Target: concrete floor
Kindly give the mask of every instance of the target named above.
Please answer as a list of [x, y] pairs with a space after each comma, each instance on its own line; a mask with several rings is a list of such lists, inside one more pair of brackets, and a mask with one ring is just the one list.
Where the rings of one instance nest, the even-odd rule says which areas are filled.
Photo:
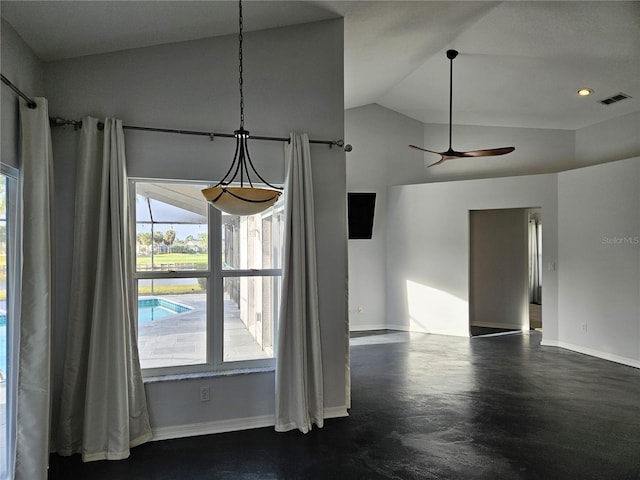
[[82, 464], [78, 456], [65, 458], [52, 455], [50, 479], [325, 479], [521, 479], [640, 480], [640, 370], [556, 348], [539, 346], [541, 335], [536, 333], [468, 338], [393, 333], [374, 336], [360, 335], [352, 340], [352, 407], [348, 418], [327, 420], [324, 428], [305, 435], [295, 432], [280, 434], [270, 428], [149, 443], [133, 449], [130, 460]]

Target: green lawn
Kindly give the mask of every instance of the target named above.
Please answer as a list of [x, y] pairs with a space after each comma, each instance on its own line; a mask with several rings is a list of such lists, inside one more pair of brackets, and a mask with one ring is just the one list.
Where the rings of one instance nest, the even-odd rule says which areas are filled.
[[[156, 265], [163, 264], [170, 264], [183, 263], [190, 264], [192, 263], [206, 267], [208, 263], [208, 254], [204, 253], [200, 254], [192, 254], [173, 253], [169, 254], [154, 254], [154, 262]], [[135, 262], [139, 265], [151, 265], [151, 256], [138, 256]]]
[[[168, 265], [175, 266], [176, 270], [180, 269], [180, 264], [185, 265], [187, 269], [206, 270], [208, 267], [208, 254], [190, 254], [175, 253], [171, 254], [155, 254], [153, 259], [156, 270], [162, 265]], [[178, 294], [191, 293], [203, 291], [201, 284], [200, 286], [195, 278], [194, 283], [189, 285], [155, 285], [153, 291], [154, 295], [171, 294]], [[138, 271], [150, 270], [151, 264], [151, 256], [138, 256], [136, 260]], [[138, 293], [141, 295], [147, 295], [152, 293], [150, 284], [143, 286], [139, 286]]]
[[149, 295], [153, 293], [155, 295], [174, 295], [204, 292], [201, 286], [197, 282], [190, 285], [155, 285], [152, 292], [151, 285], [145, 286], [138, 286], [138, 295]]

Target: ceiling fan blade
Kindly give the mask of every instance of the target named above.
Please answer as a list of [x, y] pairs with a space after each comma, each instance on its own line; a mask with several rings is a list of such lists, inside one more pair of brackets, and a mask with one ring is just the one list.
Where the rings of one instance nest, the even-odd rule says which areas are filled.
[[438, 161], [427, 166], [428, 168], [431, 167], [441, 164], [447, 160], [451, 159], [444, 156], [442, 156], [442, 158]]
[[440, 160], [427, 166], [427, 167], [431, 167], [442, 163], [447, 160], [453, 158], [449, 156], [448, 157], [447, 152], [438, 152], [426, 149], [413, 145], [409, 145], [409, 147], [422, 151], [435, 154], [441, 156]]
[[430, 153], [432, 153], [440, 155], [443, 153], [430, 150], [420, 147], [414, 145], [410, 145], [408, 146], [414, 149], [419, 150]]
[[515, 149], [515, 147], [503, 147], [499, 148], [462, 152], [461, 158], [464, 157], [478, 157], [493, 156], [497, 156], [507, 154], [513, 152]]

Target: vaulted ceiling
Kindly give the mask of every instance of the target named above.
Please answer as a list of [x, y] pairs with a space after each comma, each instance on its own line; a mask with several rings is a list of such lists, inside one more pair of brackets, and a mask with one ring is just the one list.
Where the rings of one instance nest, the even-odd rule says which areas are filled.
[[[461, 52], [454, 65], [454, 122], [459, 124], [561, 129], [573, 130], [640, 110], [640, 2], [634, 1], [442, 1], [246, 1], [243, 5], [246, 31], [345, 17], [345, 108], [376, 103], [425, 123], [448, 123], [449, 62], [444, 53], [451, 47]], [[234, 33], [237, 29], [237, 1], [18, 1], [2, 0], [1, 13], [39, 57], [45, 61]], [[632, 97], [606, 106], [599, 101], [622, 92]], [[590, 97], [579, 97], [575, 92], [584, 86], [595, 91]]]

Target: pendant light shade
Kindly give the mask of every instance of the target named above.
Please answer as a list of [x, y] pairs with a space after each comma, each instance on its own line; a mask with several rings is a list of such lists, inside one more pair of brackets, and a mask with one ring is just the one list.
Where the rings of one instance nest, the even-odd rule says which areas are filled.
[[282, 192], [277, 190], [254, 187], [212, 187], [201, 190], [207, 201], [220, 210], [231, 215], [251, 215], [262, 212], [274, 204], [278, 199]]
[[[223, 179], [217, 185], [201, 190], [204, 196], [208, 202], [222, 212], [234, 215], [251, 215], [262, 212], [273, 205], [278, 199], [282, 193], [282, 188], [273, 186], [261, 177], [254, 166], [249, 154], [247, 142], [250, 132], [244, 129], [243, 63], [242, 49], [243, 41], [243, 29], [242, 0], [239, 4], [239, 80], [240, 102], [240, 128], [233, 133], [236, 139], [236, 148], [232, 164]], [[255, 187], [251, 179], [252, 175], [266, 185], [268, 187]], [[239, 176], [239, 187], [237, 180]]]

